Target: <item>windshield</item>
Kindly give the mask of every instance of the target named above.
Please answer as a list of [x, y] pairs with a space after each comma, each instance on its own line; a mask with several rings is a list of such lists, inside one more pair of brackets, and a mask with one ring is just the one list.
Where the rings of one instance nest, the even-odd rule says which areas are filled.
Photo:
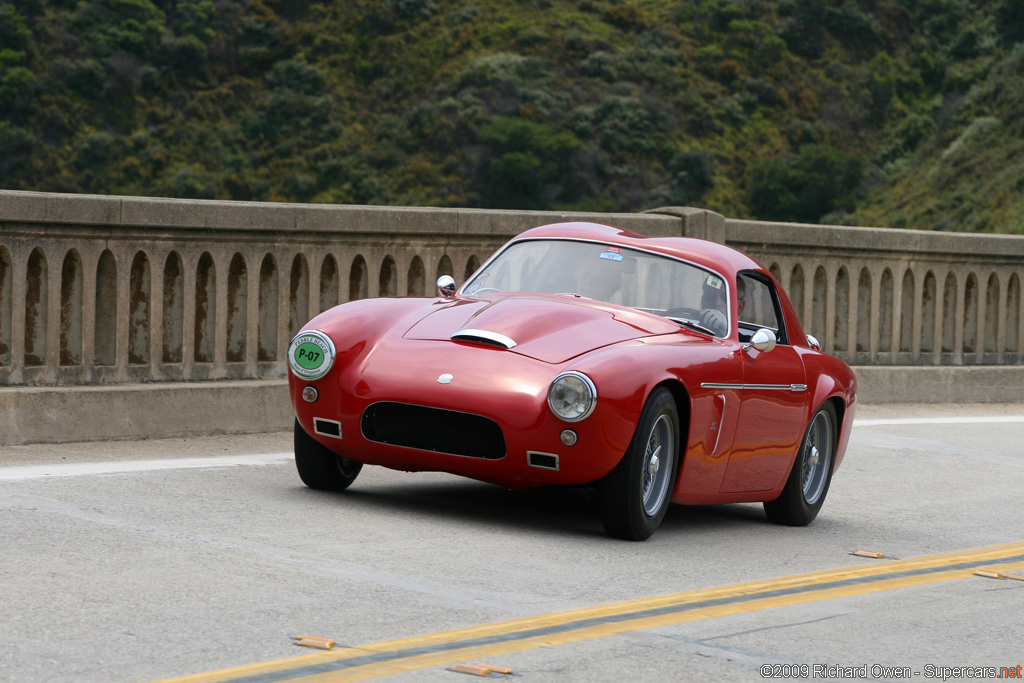
[[719, 275], [695, 265], [656, 254], [594, 242], [559, 240], [531, 240], [516, 243], [508, 247], [476, 274], [462, 289], [465, 296], [500, 291], [517, 291], [556, 294], [594, 299], [658, 314], [722, 337], [729, 333], [728, 285]]

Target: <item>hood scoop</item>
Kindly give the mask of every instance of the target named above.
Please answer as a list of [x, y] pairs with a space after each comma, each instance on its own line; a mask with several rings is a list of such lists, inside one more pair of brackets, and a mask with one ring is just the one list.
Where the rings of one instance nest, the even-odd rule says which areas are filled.
[[506, 351], [549, 363], [562, 363], [583, 353], [609, 345], [648, 336], [679, 333], [680, 325], [656, 315], [590, 300], [558, 295], [506, 294], [491, 299], [466, 297], [439, 305], [409, 328], [402, 336], [407, 339], [442, 341], [483, 349]]
[[466, 328], [457, 331], [449, 338], [454, 341], [460, 341], [474, 343], [507, 349], [510, 349], [516, 346], [516, 342], [507, 336], [492, 331]]

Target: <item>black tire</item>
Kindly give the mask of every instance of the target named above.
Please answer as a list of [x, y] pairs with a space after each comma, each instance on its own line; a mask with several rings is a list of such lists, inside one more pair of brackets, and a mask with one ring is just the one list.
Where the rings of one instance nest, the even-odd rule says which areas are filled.
[[654, 390], [645, 405], [630, 445], [619, 464], [601, 483], [599, 490], [600, 514], [607, 534], [621, 539], [639, 541], [649, 538], [661, 523], [670, 504], [677, 469], [680, 432], [678, 410], [671, 393], [665, 387]]
[[825, 402], [814, 414], [809, 423], [782, 494], [776, 500], [763, 503], [770, 522], [791, 526], [805, 526], [814, 520], [823, 504], [829, 488], [834, 468], [835, 455], [838, 438], [837, 418], [835, 410], [830, 402]]
[[307, 434], [298, 421], [294, 422], [294, 451], [296, 466], [301, 480], [310, 488], [332, 491], [343, 491], [351, 485], [361, 470], [362, 464], [339, 455], [328, 449]]

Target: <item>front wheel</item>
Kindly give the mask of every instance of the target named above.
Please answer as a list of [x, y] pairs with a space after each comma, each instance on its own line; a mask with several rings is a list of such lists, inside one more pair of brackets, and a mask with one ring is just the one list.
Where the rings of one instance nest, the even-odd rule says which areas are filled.
[[781, 495], [776, 500], [763, 503], [769, 521], [790, 526], [805, 526], [815, 519], [824, 501], [832, 478], [837, 440], [837, 419], [835, 410], [831, 403], [825, 402], [815, 413], [808, 426], [800, 449], [795, 460], [789, 477]]
[[296, 419], [294, 425], [294, 452], [296, 465], [300, 478], [308, 487], [321, 490], [341, 491], [349, 487], [356, 478], [362, 468], [362, 464], [339, 455], [328, 449], [308, 435]]
[[676, 474], [679, 432], [679, 419], [677, 407], [671, 393], [666, 388], [658, 388], [651, 396], [645, 405], [629, 448], [616, 468], [600, 483], [599, 496], [602, 521], [607, 532], [612, 536], [628, 540], [644, 540], [652, 535], [663, 519], [671, 501], [671, 493]]

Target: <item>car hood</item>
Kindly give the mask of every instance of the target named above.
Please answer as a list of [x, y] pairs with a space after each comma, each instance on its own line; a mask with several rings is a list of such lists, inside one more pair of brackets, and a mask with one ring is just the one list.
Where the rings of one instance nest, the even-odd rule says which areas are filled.
[[496, 347], [549, 363], [561, 363], [588, 351], [636, 338], [680, 332], [679, 325], [658, 316], [592, 300], [559, 295], [513, 295], [496, 298], [474, 298], [460, 299], [445, 307], [435, 310], [412, 326], [403, 336], [408, 340], [450, 340], [454, 343], [468, 343]]

